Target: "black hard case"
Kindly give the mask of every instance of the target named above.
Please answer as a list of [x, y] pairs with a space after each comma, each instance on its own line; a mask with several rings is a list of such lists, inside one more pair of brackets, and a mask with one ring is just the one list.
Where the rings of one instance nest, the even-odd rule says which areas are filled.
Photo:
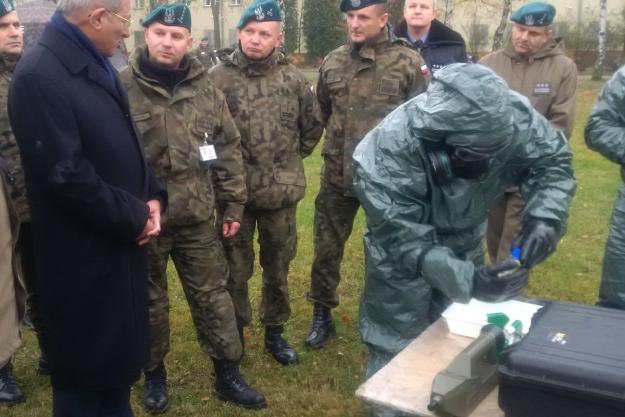
[[573, 304], [553, 302], [549, 303], [534, 315], [529, 333], [517, 344], [501, 353], [499, 370], [499, 406], [506, 413], [506, 417], [625, 417], [625, 311]]

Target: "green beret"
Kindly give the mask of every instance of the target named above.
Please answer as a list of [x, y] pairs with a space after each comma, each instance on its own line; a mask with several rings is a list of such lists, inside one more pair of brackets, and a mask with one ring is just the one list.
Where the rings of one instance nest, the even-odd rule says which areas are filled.
[[510, 20], [516, 23], [526, 26], [530, 26], [541, 27], [551, 25], [555, 16], [556, 12], [555, 8], [552, 5], [540, 2], [535, 2], [526, 4], [521, 7], [512, 14]]
[[0, 17], [5, 15], [15, 10], [15, 5], [13, 1], [14, 0], [0, 0]]
[[243, 13], [237, 25], [237, 29], [241, 29], [251, 21], [262, 22], [273, 21], [282, 22], [282, 12], [278, 3], [274, 0], [257, 0], [248, 7]]
[[372, 5], [379, 4], [383, 4], [388, 2], [385, 0], [342, 0], [340, 4], [340, 8], [341, 12], [345, 13], [349, 11], [361, 9]]
[[170, 4], [162, 4], [157, 7], [143, 19], [142, 26], [147, 27], [153, 23], [156, 22], [169, 26], [177, 26], [184, 27], [191, 30], [191, 14], [187, 5], [182, 3], [172, 3]]

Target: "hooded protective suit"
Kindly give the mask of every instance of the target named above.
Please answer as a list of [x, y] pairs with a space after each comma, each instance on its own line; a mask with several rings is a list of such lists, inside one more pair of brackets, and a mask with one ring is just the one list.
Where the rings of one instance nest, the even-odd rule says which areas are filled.
[[[576, 187], [571, 163], [572, 155], [565, 136], [534, 109], [526, 98], [510, 90], [504, 81], [487, 68], [480, 65], [454, 64], [437, 71], [428, 90], [395, 110], [364, 138], [354, 153], [354, 184], [357, 195], [366, 213], [368, 229], [365, 239], [366, 269], [365, 287], [360, 309], [360, 332], [370, 351], [368, 377], [387, 362], [430, 324], [428, 316], [433, 288], [440, 291], [453, 300], [466, 302], [472, 297], [474, 269], [483, 263], [482, 243], [489, 204], [510, 185], [520, 185], [526, 204], [523, 218], [524, 224], [533, 219], [543, 219], [556, 226], [561, 236], [564, 232], [570, 203]], [[454, 177], [444, 184], [438, 184], [427, 153], [442, 145], [489, 157], [488, 170], [476, 179]]]
[[[608, 159], [621, 165], [621, 176], [625, 182], [625, 67], [622, 67], [604, 87], [597, 103], [592, 112], [585, 130], [585, 140], [590, 149], [598, 152]], [[625, 309], [625, 185], [619, 191], [615, 201], [610, 224], [609, 235], [605, 250], [601, 283], [599, 294], [599, 304], [607, 307]]]

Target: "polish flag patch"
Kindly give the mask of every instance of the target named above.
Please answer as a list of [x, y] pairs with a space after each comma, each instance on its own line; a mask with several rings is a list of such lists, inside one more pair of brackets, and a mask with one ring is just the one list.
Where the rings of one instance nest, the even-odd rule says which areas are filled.
[[427, 66], [427, 65], [423, 64], [420, 68], [421, 71], [424, 76], [429, 74], [430, 71], [429, 70]]

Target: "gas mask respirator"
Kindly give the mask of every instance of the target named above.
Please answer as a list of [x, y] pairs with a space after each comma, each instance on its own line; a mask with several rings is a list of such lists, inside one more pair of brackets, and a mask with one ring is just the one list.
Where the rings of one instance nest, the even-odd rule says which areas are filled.
[[426, 148], [428, 160], [432, 169], [434, 181], [437, 185], [443, 185], [451, 182], [454, 178], [471, 179], [477, 179], [489, 171], [491, 161], [490, 157], [465, 147], [454, 147], [446, 145], [437, 145]]

